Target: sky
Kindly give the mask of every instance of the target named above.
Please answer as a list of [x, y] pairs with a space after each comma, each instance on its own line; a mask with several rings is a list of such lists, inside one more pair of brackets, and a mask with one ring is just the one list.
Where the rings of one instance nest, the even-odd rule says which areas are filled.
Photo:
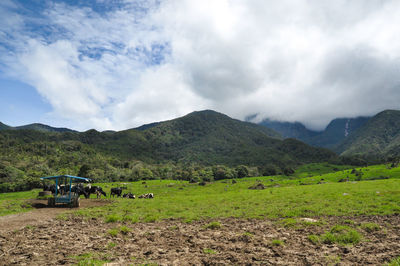
[[254, 114], [254, 123], [266, 118], [279, 121], [301, 122], [311, 129], [322, 130], [333, 118], [344, 117], [369, 116], [386, 109], [400, 109], [400, 1], [394, 0], [201, 0], [70, 0], [66, 1], [26, 0], [0, 0], [0, 122], [13, 126], [36, 122], [83, 131], [93, 128], [100, 130], [122, 130], [148, 123], [176, 118], [194, 111], [211, 109], [241, 120]]

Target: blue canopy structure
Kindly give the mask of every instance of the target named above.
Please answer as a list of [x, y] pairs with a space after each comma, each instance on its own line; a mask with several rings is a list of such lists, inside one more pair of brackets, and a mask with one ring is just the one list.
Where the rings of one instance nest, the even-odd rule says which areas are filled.
[[55, 176], [41, 177], [40, 179], [44, 180], [45, 179], [55, 180], [60, 178], [63, 177], [67, 177], [72, 179], [70, 180], [75, 179], [82, 180], [86, 182], [91, 182], [91, 179], [82, 177], [67, 175], [58, 175], [60, 176]]
[[[91, 180], [92, 179], [82, 177], [67, 175], [60, 175], [58, 176], [54, 176], [42, 177], [39, 179], [44, 180], [55, 180], [56, 185], [55, 189], [54, 198], [49, 198], [48, 203], [48, 205], [52, 207], [56, 205], [56, 203], [61, 203], [70, 204], [70, 205], [75, 207], [79, 207], [79, 195], [76, 195], [76, 193], [71, 193], [72, 185], [72, 181], [75, 180], [79, 181], [90, 182]], [[60, 183], [64, 183], [65, 187], [69, 185], [69, 192], [64, 194], [65, 195], [60, 195], [58, 190]]]

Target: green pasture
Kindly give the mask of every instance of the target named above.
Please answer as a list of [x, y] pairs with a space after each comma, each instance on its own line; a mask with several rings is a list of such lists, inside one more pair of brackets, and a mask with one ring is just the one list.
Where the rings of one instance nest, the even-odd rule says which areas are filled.
[[[216, 182], [205, 186], [184, 182], [162, 181], [149, 181], [145, 185], [138, 182], [128, 184], [128, 190], [137, 195], [150, 192], [155, 194], [155, 199], [116, 199], [113, 204], [96, 208], [76, 210], [75, 215], [103, 218], [110, 222], [120, 221], [141, 222], [150, 222], [162, 219], [174, 218], [189, 221], [200, 219], [211, 219], [228, 217], [253, 218], [308, 217], [324, 216], [329, 215], [344, 216], [400, 213], [400, 179], [394, 179], [354, 182], [317, 184], [304, 186], [295, 184], [279, 187], [269, 187], [263, 190], [251, 190], [247, 188], [256, 182], [253, 178], [238, 180], [236, 184], [220, 182]], [[265, 178], [258, 178], [262, 183]], [[110, 183], [102, 186], [112, 186]]]
[[[337, 168], [329, 165], [324, 167], [336, 168], [336, 172], [318, 174], [317, 168], [321, 169], [321, 165], [314, 164], [297, 170], [294, 176], [254, 177], [250, 178], [236, 179], [236, 184], [230, 180], [222, 180], [201, 186], [196, 183], [191, 184], [186, 181], [170, 180], [157, 180], [122, 183], [111, 183], [95, 184], [103, 187], [109, 199], [109, 192], [112, 187], [127, 186], [123, 193], [131, 192], [138, 196], [145, 193], [154, 193], [155, 199], [137, 199], [114, 198], [112, 203], [105, 206], [67, 211], [75, 215], [103, 219], [107, 222], [123, 221], [128, 222], [151, 222], [163, 219], [180, 219], [187, 222], [200, 219], [214, 219], [227, 217], [250, 218], [316, 217], [333, 215], [338, 216], [380, 215], [400, 213], [400, 168], [390, 168], [385, 165], [370, 166], [365, 168], [358, 168], [352, 173], [352, 168]], [[27, 192], [21, 192], [0, 194], [0, 215], [4, 215], [29, 210], [23, 207], [24, 199], [36, 198], [38, 190]], [[266, 189], [260, 190], [250, 190], [249, 187], [261, 182]], [[344, 178], [347, 182], [337, 182]]]
[[5, 193], [0, 193], [0, 216], [2, 216], [15, 213], [24, 212], [31, 210], [32, 208], [29, 203], [26, 202], [26, 200], [34, 198], [36, 198], [40, 189], [33, 189], [35, 190], [21, 192]]

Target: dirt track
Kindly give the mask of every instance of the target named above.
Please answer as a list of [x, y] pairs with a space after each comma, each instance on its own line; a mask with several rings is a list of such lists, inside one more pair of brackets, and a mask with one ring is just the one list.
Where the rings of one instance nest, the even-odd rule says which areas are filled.
[[[26, 226], [18, 230], [1, 230], [0, 235], [0, 265], [51, 265], [72, 264], [78, 262], [75, 256], [90, 253], [92, 257], [113, 262], [119, 265], [149, 263], [183, 265], [238, 264], [321, 265], [334, 264], [338, 262], [342, 265], [360, 265], [371, 264], [380, 265], [400, 255], [400, 215], [377, 217], [379, 216], [340, 218], [323, 218], [327, 221], [326, 225], [303, 227], [298, 229], [284, 228], [281, 224], [267, 220], [244, 220], [231, 218], [220, 220], [222, 227], [214, 230], [203, 228], [209, 221], [196, 222], [189, 224], [174, 220], [151, 223], [126, 224], [131, 230], [125, 234], [119, 232], [117, 236], [112, 236], [108, 231], [113, 228], [118, 228], [123, 224], [107, 223], [94, 219], [86, 220], [79, 218], [73, 218], [67, 221], [53, 219], [55, 215], [64, 210], [60, 208], [54, 209], [42, 209], [21, 215], [1, 217], [0, 227], [10, 222], [15, 225], [23, 225], [23, 217], [31, 219], [24, 222]], [[324, 244], [314, 245], [306, 238], [311, 234], [320, 234], [345, 219], [352, 219], [357, 224], [364, 222], [373, 222], [381, 225], [381, 230], [370, 233], [364, 232], [364, 239], [361, 243], [348, 247]], [[274, 239], [285, 241], [283, 246], [271, 245]]]
[[[47, 200], [31, 200], [27, 201], [36, 209], [28, 212], [4, 216], [0, 216], [0, 233], [6, 232], [19, 229], [25, 227], [26, 225], [30, 225], [34, 226], [50, 220], [54, 218], [59, 214], [67, 211], [71, 209], [67, 207], [61, 206], [54, 208], [47, 208]], [[84, 199], [81, 199], [80, 202], [81, 207], [84, 208], [104, 205], [109, 202], [106, 200], [100, 200], [92, 199], [88, 200]]]

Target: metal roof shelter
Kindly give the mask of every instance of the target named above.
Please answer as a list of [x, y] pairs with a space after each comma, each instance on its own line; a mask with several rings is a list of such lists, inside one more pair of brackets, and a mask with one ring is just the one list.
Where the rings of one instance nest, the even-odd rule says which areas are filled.
[[[90, 182], [91, 180], [92, 179], [82, 177], [67, 175], [61, 175], [57, 176], [54, 176], [42, 177], [39, 179], [44, 180], [55, 180], [55, 184], [56, 184], [54, 197], [48, 199], [48, 206], [53, 207], [58, 203], [70, 204], [70, 206], [75, 207], [79, 207], [79, 195], [76, 194], [72, 192], [71, 193], [72, 183], [73, 180], [77, 180], [86, 182]], [[64, 183], [65, 186], [69, 185], [69, 192], [63, 195], [59, 195], [58, 190], [58, 186], [63, 183]]]

